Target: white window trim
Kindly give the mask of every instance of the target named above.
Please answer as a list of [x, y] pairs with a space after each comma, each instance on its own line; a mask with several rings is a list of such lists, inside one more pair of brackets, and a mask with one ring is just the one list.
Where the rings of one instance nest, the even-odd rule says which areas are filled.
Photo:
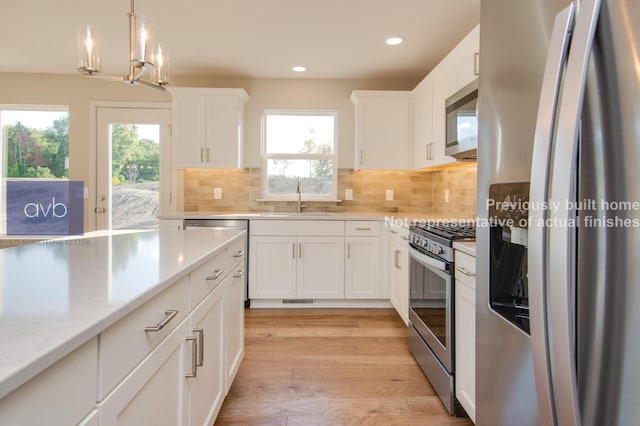
[[[262, 201], [297, 201], [297, 194], [288, 195], [282, 194], [268, 194], [268, 169], [267, 165], [269, 159], [312, 160], [333, 160], [332, 186], [333, 190], [331, 194], [325, 195], [315, 195], [307, 194], [302, 196], [303, 201], [332, 202], [337, 202], [338, 182], [338, 154], [339, 150], [338, 131], [339, 127], [337, 110], [306, 109], [264, 109], [261, 121], [261, 156], [262, 160], [261, 181]], [[267, 154], [266, 149], [266, 115], [308, 115], [333, 116], [334, 120], [334, 137], [333, 154]]]

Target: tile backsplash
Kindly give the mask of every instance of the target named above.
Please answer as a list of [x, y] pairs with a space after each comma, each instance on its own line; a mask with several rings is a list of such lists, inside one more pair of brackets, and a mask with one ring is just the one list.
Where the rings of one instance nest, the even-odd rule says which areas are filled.
[[[378, 213], [383, 214], [430, 215], [455, 218], [474, 218], [476, 213], [476, 165], [472, 163], [431, 171], [356, 171], [349, 169], [338, 169], [338, 198], [343, 202], [307, 202], [306, 212]], [[182, 169], [183, 199], [183, 209], [185, 213], [266, 212], [295, 212], [296, 202], [272, 201], [256, 201], [262, 198], [261, 188], [261, 169], [257, 168], [235, 170], [231, 169]], [[349, 187], [353, 192], [353, 201], [344, 201], [345, 191]], [[222, 188], [222, 199], [214, 199], [214, 188]], [[387, 189], [392, 189], [394, 193], [393, 201], [387, 201], [385, 197]], [[449, 202], [444, 202], [447, 195]]]

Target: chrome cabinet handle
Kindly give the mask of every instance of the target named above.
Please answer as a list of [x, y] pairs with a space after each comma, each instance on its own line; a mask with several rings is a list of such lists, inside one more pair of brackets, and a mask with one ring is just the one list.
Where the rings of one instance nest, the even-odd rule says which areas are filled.
[[169, 322], [175, 318], [178, 313], [178, 310], [167, 310], [164, 312], [165, 316], [161, 321], [154, 326], [149, 326], [145, 327], [145, 332], [156, 332], [162, 330]]
[[215, 270], [213, 275], [206, 278], [206, 280], [211, 281], [216, 280], [224, 271], [224, 269], [217, 269]]
[[372, 229], [369, 227], [356, 227], [355, 230], [358, 231], [369, 231]]
[[210, 162], [210, 159], [209, 154], [210, 150], [208, 147], [206, 150], [206, 161], [209, 162]]
[[295, 243], [292, 243], [292, 258], [296, 259], [295, 258], [296, 256]]
[[232, 256], [235, 258], [239, 258], [245, 255], [245, 250], [241, 250], [237, 252]]
[[186, 341], [191, 343], [191, 371], [184, 376], [187, 378], [195, 378], [197, 374], [197, 338], [192, 336], [185, 338]]
[[476, 274], [468, 271], [465, 268], [461, 267], [455, 267], [456, 271], [460, 272], [465, 275], [468, 276], [476, 276]]
[[194, 333], [198, 334], [198, 341], [196, 345], [198, 348], [197, 352], [196, 365], [198, 367], [202, 367], [204, 363], [204, 332], [202, 328], [201, 328], [192, 329]]
[[200, 161], [203, 162], [204, 162], [204, 148], [201, 148], [200, 151]]
[[394, 257], [394, 261], [395, 265], [394, 265], [396, 269], [401, 269], [401, 267], [399, 263], [399, 255], [402, 253], [398, 250], [395, 250]]
[[347, 243], [347, 258], [350, 259], [351, 257], [351, 243]]
[[299, 258], [302, 258], [302, 243], [299, 243], [299, 249], [298, 253], [300, 254], [298, 254]]
[[389, 231], [393, 234], [397, 234], [397, 231], [396, 231], [392, 229]]
[[234, 278], [238, 278], [242, 277], [245, 273], [245, 269], [242, 269], [233, 276]]

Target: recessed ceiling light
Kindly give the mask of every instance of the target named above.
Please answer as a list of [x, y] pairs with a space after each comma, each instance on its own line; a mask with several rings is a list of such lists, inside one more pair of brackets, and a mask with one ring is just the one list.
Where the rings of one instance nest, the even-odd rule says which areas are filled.
[[307, 70], [306, 67], [302, 66], [295, 66], [291, 69], [296, 72], [305, 72]]
[[405, 40], [401, 37], [393, 37], [389, 38], [385, 41], [387, 45], [395, 46], [396, 45], [402, 44], [404, 41]]

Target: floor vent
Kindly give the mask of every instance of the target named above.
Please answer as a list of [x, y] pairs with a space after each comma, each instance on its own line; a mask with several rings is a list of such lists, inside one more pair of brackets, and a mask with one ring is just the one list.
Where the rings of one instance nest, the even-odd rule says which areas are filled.
[[315, 300], [311, 299], [283, 299], [282, 302], [284, 304], [313, 304]]

